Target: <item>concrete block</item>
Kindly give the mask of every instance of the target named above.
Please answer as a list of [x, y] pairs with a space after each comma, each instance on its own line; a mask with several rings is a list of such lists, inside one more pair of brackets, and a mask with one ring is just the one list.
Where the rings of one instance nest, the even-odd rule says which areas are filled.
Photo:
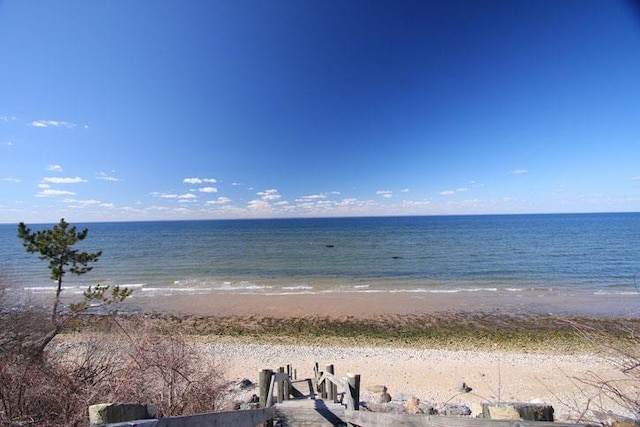
[[91, 426], [137, 420], [152, 419], [157, 417], [157, 409], [154, 405], [115, 403], [103, 403], [89, 406], [89, 420]]

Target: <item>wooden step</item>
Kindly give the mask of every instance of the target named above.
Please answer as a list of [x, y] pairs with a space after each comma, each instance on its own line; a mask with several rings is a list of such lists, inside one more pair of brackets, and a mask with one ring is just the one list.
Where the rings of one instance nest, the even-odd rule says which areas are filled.
[[285, 401], [276, 405], [276, 414], [275, 425], [297, 427], [307, 427], [340, 426], [345, 424], [344, 419], [344, 405], [318, 399], [302, 399]]

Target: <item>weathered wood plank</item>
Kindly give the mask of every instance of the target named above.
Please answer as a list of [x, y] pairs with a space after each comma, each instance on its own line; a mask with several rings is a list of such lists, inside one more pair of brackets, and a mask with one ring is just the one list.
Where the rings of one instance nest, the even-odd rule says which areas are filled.
[[275, 407], [262, 409], [224, 412], [182, 417], [172, 417], [159, 419], [156, 427], [226, 427], [230, 426], [241, 427], [254, 427], [265, 422], [273, 419], [276, 415], [276, 411]]
[[417, 414], [385, 413], [345, 410], [344, 419], [347, 423], [357, 426], [364, 427], [394, 427], [398, 426], [409, 427], [597, 427], [592, 425], [582, 424], [569, 424], [549, 422], [518, 420], [495, 420], [479, 418], [474, 418], [443, 416]]
[[343, 417], [344, 409], [342, 405], [337, 404], [319, 399], [315, 400], [307, 399], [305, 400], [290, 400], [276, 406], [277, 413], [275, 420], [279, 426], [288, 427], [329, 427], [344, 424]]
[[322, 384], [328, 381], [338, 386], [339, 387], [344, 387], [345, 385], [345, 381], [343, 378], [339, 378], [333, 374], [331, 373], [326, 372], [321, 375], [321, 376], [318, 381], [318, 384]]
[[223, 412], [217, 413], [212, 413], [189, 416], [173, 417], [162, 418], [153, 420], [142, 420], [108, 424], [109, 427], [129, 427], [133, 425], [143, 427], [227, 427], [231, 426], [238, 427], [254, 427], [274, 419], [277, 415], [277, 411], [275, 407], [261, 409]]

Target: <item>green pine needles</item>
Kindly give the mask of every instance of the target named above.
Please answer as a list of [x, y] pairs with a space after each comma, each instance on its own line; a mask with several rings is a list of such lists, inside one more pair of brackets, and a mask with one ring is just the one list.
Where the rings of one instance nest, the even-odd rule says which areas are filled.
[[[82, 275], [90, 272], [93, 268], [92, 264], [98, 261], [102, 251], [92, 253], [79, 251], [73, 247], [85, 239], [89, 233], [87, 227], [78, 232], [75, 226], [71, 226], [63, 219], [51, 229], [46, 229], [34, 232], [22, 222], [18, 226], [18, 235], [28, 253], [38, 253], [41, 260], [47, 260], [51, 278], [58, 283], [51, 315], [51, 319], [54, 324], [58, 323], [60, 298], [64, 276], [68, 273]], [[74, 314], [85, 310], [89, 302], [96, 302], [101, 305], [108, 305], [122, 301], [131, 295], [131, 290], [116, 286], [108, 292], [110, 286], [100, 285], [88, 287], [84, 294], [85, 302], [72, 305], [71, 310]]]

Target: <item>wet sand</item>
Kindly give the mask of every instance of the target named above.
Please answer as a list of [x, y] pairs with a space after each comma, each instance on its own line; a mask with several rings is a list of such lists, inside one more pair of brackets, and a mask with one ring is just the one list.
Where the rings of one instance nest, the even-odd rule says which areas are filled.
[[156, 311], [207, 316], [245, 316], [256, 315], [270, 317], [328, 316], [333, 317], [352, 316], [362, 318], [374, 317], [381, 314], [401, 315], [406, 314], [432, 314], [442, 312], [501, 312], [513, 314], [521, 313], [618, 317], [640, 317], [640, 295], [623, 296], [617, 295], [567, 294], [546, 292], [523, 297], [518, 295], [483, 293], [424, 294], [392, 293], [341, 293], [286, 295], [233, 294], [227, 293], [179, 294], [163, 296], [132, 298], [131, 304], [135, 305], [140, 311]]

